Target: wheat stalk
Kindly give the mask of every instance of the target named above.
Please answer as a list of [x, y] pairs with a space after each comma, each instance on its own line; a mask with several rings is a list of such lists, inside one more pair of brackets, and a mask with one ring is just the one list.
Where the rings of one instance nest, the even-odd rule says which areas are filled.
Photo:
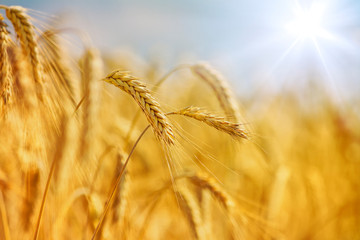
[[200, 210], [196, 199], [192, 193], [186, 188], [182, 188], [177, 191], [175, 191], [175, 196], [177, 197], [179, 204], [181, 210], [188, 221], [193, 235], [195, 239], [202, 239], [204, 235]]
[[236, 122], [240, 121], [240, 116], [237, 104], [229, 87], [226, 80], [224, 79], [222, 75], [208, 64], [206, 63], [199, 63], [191, 66], [192, 72], [203, 80], [212, 88], [215, 93], [220, 105], [225, 112], [227, 119], [232, 119], [236, 121]]
[[1, 188], [0, 190], [0, 214], [1, 218], [0, 218], [2, 223], [3, 235], [5, 240], [11, 240], [11, 237], [9, 225], [8, 216], [3, 194], [3, 190]]
[[114, 71], [103, 80], [114, 85], [132, 96], [142, 110], [156, 135], [158, 139], [162, 139], [166, 143], [170, 145], [174, 143], [174, 139], [175, 139], [171, 125], [164, 113], [161, 109], [159, 104], [151, 94], [144, 84], [142, 83], [136, 78], [132, 76], [126, 71]]
[[173, 115], [173, 114], [186, 116], [197, 120], [206, 123], [206, 124], [230, 135], [237, 138], [242, 138], [246, 139], [248, 138], [247, 134], [244, 129], [241, 128], [241, 124], [237, 123], [234, 123], [227, 121], [222, 117], [216, 116], [212, 114], [197, 107], [187, 107], [178, 111], [167, 113], [167, 115]]
[[[6, 15], [13, 25], [15, 31], [18, 38], [19, 38], [21, 47], [23, 52], [25, 56], [29, 57], [30, 63], [31, 64], [34, 81], [39, 84], [42, 83], [42, 67], [40, 61], [40, 57], [37, 43], [35, 39], [34, 26], [30, 22], [30, 17], [26, 13], [26, 9], [19, 6], [12, 6], [8, 7], [4, 6], [0, 6], [2, 8], [6, 8]], [[39, 90], [41, 90], [40, 85], [39, 86]]]

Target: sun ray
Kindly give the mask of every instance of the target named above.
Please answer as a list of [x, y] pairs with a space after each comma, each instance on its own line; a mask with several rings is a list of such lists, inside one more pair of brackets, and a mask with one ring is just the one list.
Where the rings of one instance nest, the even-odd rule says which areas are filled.
[[271, 73], [276, 70], [281, 63], [282, 63], [295, 47], [298, 44], [299, 40], [300, 39], [296, 39], [286, 50], [275, 63], [272, 68], [271, 68], [269, 73]]
[[332, 90], [334, 94], [338, 95], [337, 92], [338, 89], [330, 71], [324, 57], [319, 45], [317, 39], [313, 39], [313, 42], [318, 55], [320, 59], [320, 61], [325, 72], [327, 79], [327, 80], [331, 85]]

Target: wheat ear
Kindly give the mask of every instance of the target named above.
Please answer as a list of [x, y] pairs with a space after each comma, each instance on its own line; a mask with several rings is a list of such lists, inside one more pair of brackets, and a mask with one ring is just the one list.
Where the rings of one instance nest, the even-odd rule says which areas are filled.
[[165, 115], [161, 109], [159, 104], [151, 94], [144, 84], [142, 83], [136, 78], [132, 76], [126, 71], [114, 71], [103, 80], [114, 85], [132, 96], [142, 110], [156, 135], [158, 139], [162, 139], [166, 143], [170, 145], [174, 143], [174, 136], [172, 127], [170, 123]]
[[48, 63], [45, 67], [48, 67], [50, 71], [54, 72], [57, 88], [64, 89], [66, 95], [68, 95], [70, 100], [73, 105], [76, 105], [75, 97], [74, 78], [72, 70], [69, 65], [68, 57], [65, 52], [65, 48], [61, 43], [61, 39], [57, 30], [53, 29], [50, 29], [43, 32], [39, 38], [39, 45], [42, 43], [44, 46], [44, 50], [47, 53], [45, 57]]
[[78, 156], [79, 160], [89, 160], [92, 152], [92, 148], [96, 134], [96, 128], [97, 106], [99, 98], [99, 94], [98, 87], [99, 82], [97, 80], [101, 78], [102, 66], [102, 62], [100, 57], [100, 53], [94, 48], [90, 48], [86, 50], [82, 60], [83, 61], [82, 66], [83, 95], [87, 97], [84, 98], [83, 119], [83, 123], [80, 135], [81, 141], [79, 147]]
[[9, 59], [7, 50], [10, 39], [8, 35], [9, 34], [6, 28], [8, 26], [3, 22], [3, 18], [1, 14], [0, 17], [0, 86], [1, 108], [0, 110], [3, 114], [5, 106], [6, 105], [10, 102], [13, 88], [12, 84], [11, 65]]
[[205, 123], [208, 125], [226, 133], [234, 137], [248, 139], [247, 134], [244, 129], [241, 128], [241, 124], [237, 123], [234, 123], [227, 121], [222, 117], [216, 116], [212, 114], [197, 107], [187, 107], [178, 111], [168, 113], [167, 115], [171, 115], [174, 114], [186, 116], [197, 120]]
[[6, 15], [13, 25], [15, 31], [18, 38], [19, 38], [21, 47], [23, 52], [25, 56], [29, 57], [30, 63], [31, 64], [34, 81], [37, 83], [41, 83], [42, 72], [42, 68], [40, 62], [40, 57], [37, 43], [35, 39], [34, 26], [30, 22], [30, 17], [26, 13], [26, 9], [19, 6], [12, 6], [10, 7], [5, 7], [6, 11]]
[[193, 175], [187, 176], [187, 179], [193, 184], [198, 187], [202, 189], [206, 189], [212, 194], [214, 198], [218, 200], [221, 205], [226, 209], [229, 210], [234, 204], [233, 200], [231, 198], [215, 181], [215, 180], [209, 177], [202, 174], [195, 174], [197, 175]]
[[236, 122], [240, 121], [240, 115], [238, 111], [238, 106], [228, 85], [227, 82], [222, 75], [208, 64], [206, 63], [199, 63], [191, 66], [192, 72], [203, 80], [212, 88], [215, 93], [222, 108], [224, 110], [228, 120], [231, 119], [235, 120]]

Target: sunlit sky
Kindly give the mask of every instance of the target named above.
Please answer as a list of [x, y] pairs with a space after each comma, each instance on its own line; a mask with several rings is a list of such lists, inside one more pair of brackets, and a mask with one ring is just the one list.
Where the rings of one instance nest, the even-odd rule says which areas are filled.
[[65, 0], [61, 1], [31, 0], [16, 1], [6, 0], [1, 4], [12, 5], [19, 5], [52, 14], [67, 12], [67, 24], [86, 30], [92, 38], [94, 45], [105, 51], [111, 51], [117, 47], [126, 47], [147, 58], [157, 50], [170, 67], [188, 55], [193, 60], [208, 60], [225, 74], [237, 88], [239, 93], [247, 92], [249, 88], [253, 90], [257, 88], [278, 89], [284, 86], [301, 86], [309, 78], [320, 78], [335, 94], [346, 95], [360, 93], [360, 0], [331, 0], [323, 1], [309, 0], [305, 1], [285, 0], [180, 0], [111, 0], [105, 1], [83, 0]]

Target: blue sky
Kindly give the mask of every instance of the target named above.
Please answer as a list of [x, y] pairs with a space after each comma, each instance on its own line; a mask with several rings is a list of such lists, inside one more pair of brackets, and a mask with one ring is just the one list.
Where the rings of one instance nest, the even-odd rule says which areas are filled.
[[[294, 85], [304, 81], [310, 75], [315, 75], [326, 83], [328, 80], [334, 90], [344, 94], [351, 92], [360, 92], [360, 18], [360, 1], [352, 0], [318, 0], [326, 5], [327, 15], [324, 24], [329, 31], [337, 37], [337, 41], [317, 40], [318, 48], [310, 42], [303, 41], [289, 50], [295, 39], [285, 31], [286, 24], [294, 18], [293, 10], [296, 1], [282, 0], [183, 0], [179, 1], [163, 0], [110, 0], [106, 1], [84, 0], [65, 0], [61, 1], [29, 0], [18, 1], [4, 0], [3, 5], [19, 5], [52, 14], [67, 12], [66, 24], [83, 29], [88, 32], [95, 45], [105, 51], [110, 51], [116, 47], [127, 47], [146, 57], [156, 49], [162, 49], [164, 56], [169, 59], [170, 65], [183, 55], [192, 55], [191, 59], [208, 60], [224, 72], [241, 91], [246, 91], [248, 87], [262, 86], [266, 88], [276, 88], [287, 84]], [[306, 8], [316, 0], [299, 1]]]

